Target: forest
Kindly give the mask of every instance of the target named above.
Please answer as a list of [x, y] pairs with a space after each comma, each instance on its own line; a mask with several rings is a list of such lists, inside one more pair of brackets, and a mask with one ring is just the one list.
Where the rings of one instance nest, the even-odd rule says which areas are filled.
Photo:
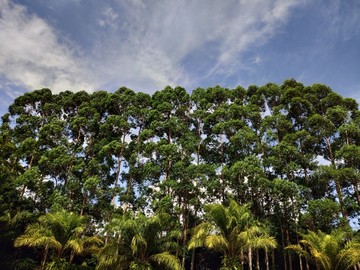
[[0, 269], [140, 269], [227, 269], [342, 270], [347, 269], [360, 270], [360, 113], [358, 104], [354, 99], [342, 97], [323, 84], [304, 85], [290, 78], [280, 85], [272, 83], [229, 89], [219, 86], [195, 89], [190, 93], [181, 87], [167, 87], [150, 95], [123, 87], [114, 92], [98, 91], [92, 93], [64, 91], [54, 95], [50, 89], [34, 90], [16, 98], [1, 118], [0, 137]]

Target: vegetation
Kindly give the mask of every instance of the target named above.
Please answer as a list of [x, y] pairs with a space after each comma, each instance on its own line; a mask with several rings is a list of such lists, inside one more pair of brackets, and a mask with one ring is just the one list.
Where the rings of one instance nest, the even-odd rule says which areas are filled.
[[65, 91], [55, 95], [48, 89], [35, 90], [18, 97], [1, 118], [0, 135], [0, 262], [2, 269], [270, 269], [360, 269], [359, 255], [360, 181], [360, 112], [355, 100], [338, 95], [325, 85], [317, 84], [306, 86], [294, 80], [287, 80], [281, 85], [269, 83], [260, 87], [227, 89], [220, 86], [196, 89], [190, 94], [181, 87], [167, 87], [151, 95], [136, 93], [124, 86], [113, 93], [102, 91], [91, 93]]

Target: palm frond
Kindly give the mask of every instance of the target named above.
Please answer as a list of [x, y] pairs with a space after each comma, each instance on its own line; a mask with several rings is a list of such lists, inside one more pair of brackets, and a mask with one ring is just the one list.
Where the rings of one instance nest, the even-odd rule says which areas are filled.
[[289, 245], [286, 247], [284, 248], [287, 250], [292, 250], [294, 251], [301, 256], [308, 258], [310, 258], [310, 254], [299, 244], [294, 244], [296, 245]]
[[160, 265], [163, 265], [168, 268], [173, 270], [177, 270], [181, 269], [180, 259], [173, 255], [168, 252], [162, 252], [164, 253], [155, 254], [150, 257], [150, 259]]
[[131, 248], [133, 255], [134, 255], [140, 252], [141, 251], [145, 250], [147, 246], [147, 243], [145, 239], [142, 235], [138, 234], [132, 238], [131, 244]]
[[225, 252], [228, 248], [229, 243], [227, 242], [226, 238], [221, 235], [211, 235], [207, 236], [204, 243], [207, 248], [216, 250], [220, 251]]
[[207, 222], [204, 222], [200, 224], [193, 229], [193, 234], [190, 240], [188, 245], [188, 249], [193, 249], [199, 247], [204, 247], [205, 245], [205, 240], [208, 235], [209, 235], [212, 228], [212, 226], [211, 224]]
[[84, 243], [82, 239], [74, 239], [67, 241], [67, 242], [64, 247], [64, 249], [68, 249], [72, 250], [75, 254], [82, 254], [84, 251]]

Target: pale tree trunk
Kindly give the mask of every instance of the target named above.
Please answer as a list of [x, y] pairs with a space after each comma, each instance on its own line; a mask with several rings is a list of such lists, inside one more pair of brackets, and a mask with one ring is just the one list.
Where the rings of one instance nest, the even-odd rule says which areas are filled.
[[[336, 191], [340, 206], [341, 213], [343, 217], [344, 218], [348, 221], [348, 217], [347, 212], [345, 209], [345, 204], [343, 199], [343, 195], [340, 183], [340, 179], [336, 178], [335, 181], [335, 187]], [[331, 147], [330, 138], [325, 138], [326, 144], [329, 152], [331, 163], [331, 164], [336, 171], [336, 166], [334, 157], [333, 152]]]
[[254, 269], [252, 267], [252, 250], [253, 249], [249, 248], [248, 253], [249, 268], [249, 270], [250, 270]]
[[244, 254], [242, 249], [241, 251], [241, 255], [240, 253], [241, 259], [241, 264], [242, 268], [240, 269], [244, 269]]
[[71, 266], [72, 263], [75, 255], [74, 251], [72, 249], [70, 256], [69, 262], [69, 266]]
[[[289, 270], [292, 270], [292, 260], [290, 252], [288, 255], [289, 265]], [[286, 233], [287, 245], [291, 244], [290, 243], [289, 231], [290, 230], [286, 229]]]
[[300, 270], [303, 270], [302, 258], [299, 254], [299, 264]]
[[259, 251], [260, 250], [256, 249], [256, 269], [259, 270], [260, 270], [260, 260]]
[[221, 193], [222, 199], [223, 204], [225, 201], [225, 180], [223, 171], [224, 163], [224, 148], [222, 134], [221, 132], [220, 137], [221, 153], [221, 174], [222, 190], [222, 195]]
[[[187, 200], [185, 196], [182, 208], [183, 226], [184, 226], [183, 233], [183, 247], [185, 247], [186, 247], [187, 239], [188, 220], [188, 211], [186, 206], [187, 202]], [[182, 266], [181, 264], [182, 269], [185, 269], [185, 264], [186, 250], [185, 248], [183, 249], [182, 260]]]
[[275, 250], [272, 250], [272, 269], [275, 269]]
[[309, 263], [307, 258], [305, 256], [306, 268], [307, 270], [311, 270], [310, 269]]
[[114, 189], [112, 197], [111, 203], [114, 207], [115, 209], [115, 200], [117, 192], [118, 183], [120, 175], [122, 162], [124, 149], [125, 149], [125, 143], [126, 133], [124, 133], [122, 141], [122, 145], [120, 153], [118, 157], [118, 164], [116, 174], [115, 176], [116, 178], [114, 182]]
[[83, 214], [85, 206], [87, 199], [87, 192], [88, 191], [84, 190], [83, 200], [82, 201], [82, 205], [80, 213], [80, 216], [83, 216]]
[[265, 258], [266, 266], [266, 270], [269, 270], [269, 258], [268, 253], [269, 252], [265, 251]]
[[195, 248], [192, 249], [191, 263], [190, 270], [194, 270], [195, 258]]
[[116, 256], [120, 255], [119, 254], [119, 250], [121, 241], [121, 233], [120, 231], [117, 239], [116, 252]]
[[40, 270], [44, 270], [45, 268], [45, 266], [48, 254], [48, 249], [49, 249], [48, 245], [46, 245], [43, 258], [41, 264], [41, 266]]
[[[297, 256], [299, 257], [299, 264], [300, 270], [303, 270], [302, 256], [301, 255]], [[299, 245], [299, 237], [297, 234], [297, 242]]]
[[[285, 236], [284, 229], [282, 224], [280, 224], [281, 233], [282, 245], [284, 247], [286, 246], [285, 241]], [[287, 259], [286, 254], [284, 249], [283, 253], [284, 269], [284, 270], [288, 270]]]

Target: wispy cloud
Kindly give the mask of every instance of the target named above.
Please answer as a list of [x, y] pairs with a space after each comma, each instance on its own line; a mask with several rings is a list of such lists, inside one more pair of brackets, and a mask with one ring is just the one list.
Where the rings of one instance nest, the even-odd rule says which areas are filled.
[[[0, 0], [0, 41], [0, 73], [9, 80], [16, 84], [23, 86], [29, 89], [34, 89], [44, 87], [48, 87], [56, 91], [69, 89], [73, 90], [84, 89], [92, 90], [94, 87], [92, 80], [87, 75], [86, 66], [85, 61], [75, 56], [74, 47], [70, 44], [61, 43], [58, 38], [59, 33], [54, 29], [45, 21], [35, 15], [29, 14], [26, 8], [20, 5], [11, 3], [7, 0]], [[7, 92], [11, 89], [5, 88]]]
[[[201, 79], [218, 75], [231, 75], [238, 71], [242, 64], [241, 54], [255, 46], [261, 45], [277, 33], [278, 29], [287, 21], [293, 8], [303, 3], [303, 1], [276, 0], [272, 1], [180, 1], [150, 2], [137, 0], [139, 1], [119, 1], [118, 7], [122, 12], [121, 31], [113, 33], [112, 37], [104, 42], [100, 41], [94, 51], [98, 58], [107, 63], [104, 73], [114, 78], [122, 79], [127, 83], [140, 85], [143, 90], [145, 84], [151, 88], [156, 87], [161, 87], [167, 84], [177, 84], [193, 86]], [[200, 70], [200, 74], [188, 69], [185, 62], [196, 50], [204, 52], [194, 65], [200, 65], [210, 59], [210, 66]]]
[[103, 15], [102, 17], [98, 19], [98, 24], [102, 27], [111, 26], [109, 27], [117, 28], [117, 20], [119, 16], [111, 7], [106, 7], [108, 8], [103, 9], [102, 14]]
[[[0, 0], [1, 15], [0, 20], [0, 39], [5, 42], [0, 42], [0, 73], [9, 80], [30, 89], [45, 87], [58, 91], [69, 89], [95, 89], [100, 87], [125, 85], [137, 90], [152, 92], [165, 86], [179, 84], [188, 87], [197, 87], [200, 80], [216, 76], [232, 75], [242, 67], [242, 54], [253, 47], [264, 43], [278, 32], [291, 15], [293, 8], [301, 4], [303, 0], [280, 0], [264, 1], [260, 0], [226, 1], [207, 0], [191, 1], [147, 1], [135, 0], [97, 2], [98, 8], [94, 22], [102, 31], [94, 35], [95, 41], [87, 48], [79, 48], [80, 44], [74, 41], [66, 42], [59, 38], [62, 33], [43, 19], [34, 14], [30, 14], [26, 8], [18, 4], [11, 3], [7, 0]], [[195, 66], [201, 67], [195, 71], [187, 66], [189, 61]], [[200, 52], [198, 59], [192, 59], [192, 55]], [[257, 58], [250, 64], [258, 64], [261, 58]], [[78, 0], [75, 5], [80, 5]], [[84, 32], [89, 29], [84, 27]]]
[[350, 39], [360, 33], [360, 27], [359, 29], [360, 21], [360, 2], [355, 0], [341, 1], [343, 0], [334, 0], [327, 3], [327, 8], [319, 11], [323, 14], [324, 21], [323, 23], [324, 31], [328, 31], [335, 38], [340, 38], [345, 41]]

